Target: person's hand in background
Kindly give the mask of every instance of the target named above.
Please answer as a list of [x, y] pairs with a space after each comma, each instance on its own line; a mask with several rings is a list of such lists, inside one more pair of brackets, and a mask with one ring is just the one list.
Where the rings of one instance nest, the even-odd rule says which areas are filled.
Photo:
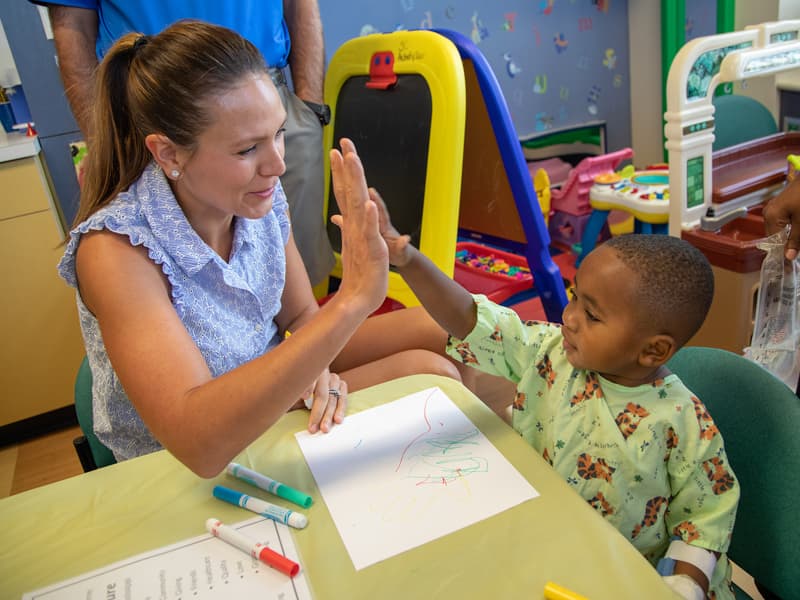
[[787, 225], [791, 226], [785, 249], [785, 256], [787, 260], [794, 260], [800, 250], [800, 177], [790, 182], [783, 191], [769, 201], [763, 209], [766, 233], [770, 235], [783, 230]]

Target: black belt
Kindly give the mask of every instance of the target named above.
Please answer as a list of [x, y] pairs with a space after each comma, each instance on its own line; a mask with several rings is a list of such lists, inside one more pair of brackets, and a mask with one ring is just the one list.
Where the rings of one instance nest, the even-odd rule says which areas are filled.
[[287, 78], [283, 68], [269, 68], [268, 72], [273, 82], [276, 86], [287, 85]]

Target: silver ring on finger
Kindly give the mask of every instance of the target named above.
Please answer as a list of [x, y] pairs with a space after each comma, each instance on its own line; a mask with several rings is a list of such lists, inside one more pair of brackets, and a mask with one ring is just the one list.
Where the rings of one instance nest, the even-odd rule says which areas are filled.
[[336, 389], [330, 388], [328, 392], [330, 396], [334, 396], [337, 400], [339, 399], [341, 394], [340, 393], [339, 389]]

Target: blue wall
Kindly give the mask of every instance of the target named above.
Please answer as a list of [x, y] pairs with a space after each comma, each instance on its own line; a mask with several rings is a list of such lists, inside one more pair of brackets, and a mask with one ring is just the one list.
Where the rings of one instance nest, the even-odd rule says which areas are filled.
[[685, 3], [685, 23], [686, 41], [700, 37], [710, 35], [717, 33], [717, 25], [716, 21], [717, 9], [717, 0], [690, 0]]
[[609, 151], [631, 146], [627, 0], [444, 0], [319, 0], [325, 36], [328, 61], [339, 46], [349, 39], [370, 33], [433, 27], [456, 30], [470, 37], [478, 46], [495, 72], [508, 104], [517, 133], [521, 137], [555, 128], [598, 120], [606, 120]]

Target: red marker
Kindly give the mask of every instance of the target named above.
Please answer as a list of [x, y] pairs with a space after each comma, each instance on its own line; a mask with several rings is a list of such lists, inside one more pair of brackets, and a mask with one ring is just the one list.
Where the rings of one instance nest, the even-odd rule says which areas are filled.
[[252, 539], [214, 518], [209, 518], [206, 522], [206, 528], [211, 534], [256, 558], [271, 567], [293, 577], [298, 573], [300, 568], [299, 564], [284, 556], [279, 554], [260, 542]]

